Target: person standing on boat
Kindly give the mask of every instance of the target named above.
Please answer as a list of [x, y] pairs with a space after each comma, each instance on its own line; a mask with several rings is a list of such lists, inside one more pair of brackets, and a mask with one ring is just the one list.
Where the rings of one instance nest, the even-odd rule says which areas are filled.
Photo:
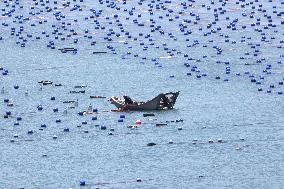
[[133, 100], [128, 96], [124, 95], [123, 97], [124, 97], [125, 104], [133, 104]]

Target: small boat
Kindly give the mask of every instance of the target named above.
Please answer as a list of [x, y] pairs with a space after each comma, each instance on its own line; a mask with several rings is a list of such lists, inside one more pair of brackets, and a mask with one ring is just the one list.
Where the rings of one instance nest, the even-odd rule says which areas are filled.
[[149, 100], [145, 102], [137, 102], [130, 99], [129, 97], [125, 96], [124, 95], [124, 99], [121, 99], [117, 97], [111, 97], [110, 99], [111, 103], [115, 105], [119, 110], [124, 111], [132, 111], [151, 110], [160, 110], [173, 109], [177, 98], [179, 94], [180, 91], [176, 91], [178, 92], [174, 92], [162, 93], [157, 96], [151, 100]]

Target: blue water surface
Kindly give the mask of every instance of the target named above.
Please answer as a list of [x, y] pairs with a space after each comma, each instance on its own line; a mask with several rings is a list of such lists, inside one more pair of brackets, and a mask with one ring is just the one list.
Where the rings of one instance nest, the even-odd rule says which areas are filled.
[[[98, 1], [84, 0], [24, 0], [1, 0], [0, 5], [0, 86], [2, 90], [0, 96], [1, 115], [0, 120], [0, 188], [42, 188], [46, 189], [63, 188], [243, 188], [262, 188], [281, 189], [284, 184], [284, 117], [283, 88], [284, 74], [284, 36], [284, 2], [275, 0], [235, 1], [199, 1], [157, 0], [124, 1], [102, 0]], [[160, 93], [170, 91], [181, 91], [173, 110], [146, 112], [114, 112], [115, 107], [107, 100], [112, 96], [128, 95], [136, 100], [146, 101], [153, 98]], [[89, 106], [98, 112], [81, 115], [77, 113], [87, 111]], [[61, 48], [75, 48], [74, 52], [61, 53]], [[141, 120], [142, 124], [135, 128], [126, 127], [135, 124], [136, 120]], [[41, 85], [39, 81], [52, 81], [53, 85]], [[155, 117], [143, 117], [143, 113], [154, 113]], [[90, 96], [102, 96], [107, 98], [90, 98]], [[80, 186], [80, 181], [85, 181], [86, 186]], [[156, 126], [157, 123], [165, 123], [165, 126]], [[86, 93], [71, 93], [84, 90]], [[75, 101], [75, 103], [64, 103], [64, 101]], [[124, 115], [123, 122], [117, 122]], [[100, 128], [106, 125], [106, 131]], [[154, 146], [146, 145], [154, 142]]]

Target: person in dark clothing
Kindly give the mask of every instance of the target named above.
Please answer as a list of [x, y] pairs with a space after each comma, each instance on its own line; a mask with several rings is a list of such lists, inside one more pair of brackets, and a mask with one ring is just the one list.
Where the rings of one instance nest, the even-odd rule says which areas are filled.
[[125, 104], [133, 104], [133, 100], [128, 96], [124, 95], [123, 98], [124, 96]]
[[164, 107], [168, 107], [169, 106], [169, 102], [166, 96], [164, 94], [162, 97], [162, 102]]

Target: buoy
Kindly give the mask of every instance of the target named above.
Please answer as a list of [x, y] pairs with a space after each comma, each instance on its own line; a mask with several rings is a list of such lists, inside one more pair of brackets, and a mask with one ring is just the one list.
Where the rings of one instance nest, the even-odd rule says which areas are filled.
[[30, 134], [33, 134], [33, 130], [30, 130], [26, 133]]
[[106, 126], [102, 125], [101, 128], [101, 130], [106, 130]]
[[171, 140], [170, 139], [169, 144], [173, 144], [173, 141]]
[[135, 124], [139, 125], [142, 124], [141, 120], [136, 120]]
[[178, 127], [178, 130], [182, 130], [182, 127]]
[[142, 182], [142, 179], [141, 178], [137, 178], [136, 181], [138, 182]]
[[18, 138], [18, 134], [16, 134], [15, 133], [14, 138]]
[[41, 111], [43, 110], [43, 107], [40, 105], [38, 105], [37, 108], [40, 112]]
[[213, 143], [213, 140], [211, 139], [207, 142], [212, 143]]
[[64, 131], [65, 132], [69, 132], [70, 131], [69, 128], [64, 128], [63, 132]]
[[146, 145], [148, 146], [155, 146], [157, 144], [155, 143], [151, 142]]
[[57, 139], [57, 136], [55, 135], [54, 134], [52, 138], [54, 139]]
[[80, 180], [80, 186], [85, 186], [86, 184], [87, 183], [83, 180]]

